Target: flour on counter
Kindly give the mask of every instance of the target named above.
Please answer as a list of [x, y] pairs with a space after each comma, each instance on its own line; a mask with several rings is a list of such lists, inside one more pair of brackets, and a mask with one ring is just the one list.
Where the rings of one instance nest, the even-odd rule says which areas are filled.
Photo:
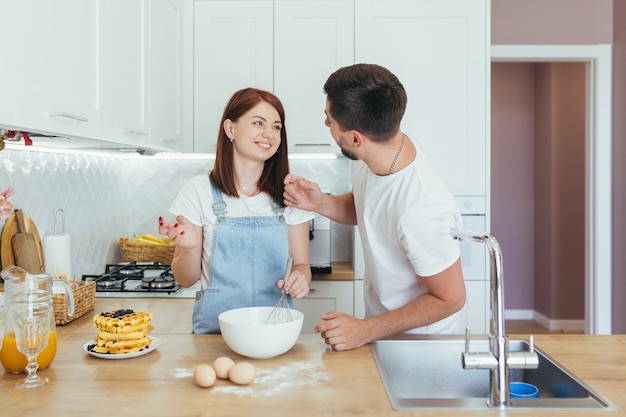
[[193, 377], [194, 373], [194, 369], [182, 368], [176, 368], [174, 374], [175, 378], [179, 379], [184, 378], [189, 378]]
[[320, 370], [313, 364], [303, 361], [296, 361], [277, 369], [257, 368], [256, 377], [250, 385], [244, 386], [228, 385], [216, 386], [211, 389], [212, 394], [222, 393], [243, 396], [261, 397], [268, 396], [285, 391], [297, 389], [309, 385], [316, 385], [322, 382], [332, 380], [331, 374]]

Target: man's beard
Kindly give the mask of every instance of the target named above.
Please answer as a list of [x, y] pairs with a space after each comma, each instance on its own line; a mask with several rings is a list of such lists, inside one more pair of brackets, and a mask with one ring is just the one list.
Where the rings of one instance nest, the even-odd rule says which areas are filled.
[[341, 152], [342, 154], [351, 160], [355, 161], [359, 159], [353, 154], [345, 149], [344, 148], [341, 144], [338, 144], [339, 148], [340, 146]]

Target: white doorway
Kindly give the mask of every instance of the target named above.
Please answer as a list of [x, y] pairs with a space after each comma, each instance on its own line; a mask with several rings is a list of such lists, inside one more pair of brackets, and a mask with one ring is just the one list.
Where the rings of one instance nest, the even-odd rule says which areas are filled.
[[587, 113], [585, 184], [586, 203], [585, 212], [585, 234], [587, 238], [585, 244], [585, 332], [589, 334], [610, 334], [612, 330], [611, 301], [611, 153], [611, 45], [494, 45], [491, 50], [492, 54], [492, 62], [551, 62], [562, 61], [585, 62], [587, 66]]

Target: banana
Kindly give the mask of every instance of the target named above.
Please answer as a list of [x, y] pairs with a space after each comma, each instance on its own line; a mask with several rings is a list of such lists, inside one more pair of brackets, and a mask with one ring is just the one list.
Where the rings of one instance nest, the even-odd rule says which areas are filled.
[[167, 244], [164, 240], [152, 235], [146, 234], [142, 235], [134, 234], [136, 240], [140, 241], [140, 242], [156, 244], [162, 245], [166, 245]]
[[142, 238], [161, 244], [167, 244], [164, 240], [156, 236], [148, 234], [144, 234], [143, 236], [142, 234]]
[[145, 243], [153, 245], [162, 245], [156, 242], [145, 239], [141, 237], [137, 237], [133, 240], [137, 242]]

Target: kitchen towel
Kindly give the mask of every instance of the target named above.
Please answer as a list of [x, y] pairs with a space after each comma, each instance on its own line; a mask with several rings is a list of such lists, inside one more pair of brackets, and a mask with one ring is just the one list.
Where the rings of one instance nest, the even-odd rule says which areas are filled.
[[70, 280], [73, 278], [71, 272], [71, 252], [70, 237], [67, 233], [60, 235], [44, 236], [44, 250], [45, 272], [59, 278], [63, 278]]

